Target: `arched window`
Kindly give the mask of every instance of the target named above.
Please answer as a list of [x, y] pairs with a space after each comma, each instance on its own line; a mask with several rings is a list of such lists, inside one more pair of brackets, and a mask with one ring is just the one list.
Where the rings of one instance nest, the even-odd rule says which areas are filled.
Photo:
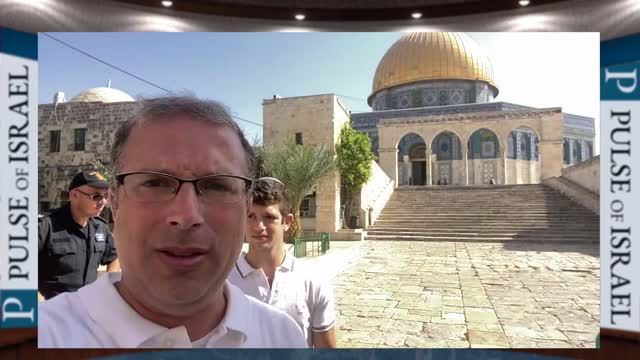
[[499, 145], [497, 137], [493, 132], [487, 129], [479, 129], [472, 134], [469, 141], [470, 144], [469, 149], [469, 159], [486, 159], [497, 158], [499, 153]]

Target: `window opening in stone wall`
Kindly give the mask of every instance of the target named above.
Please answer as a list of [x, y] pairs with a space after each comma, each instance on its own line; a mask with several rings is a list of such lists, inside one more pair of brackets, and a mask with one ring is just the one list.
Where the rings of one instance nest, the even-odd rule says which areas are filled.
[[313, 196], [308, 196], [304, 198], [301, 204], [300, 211], [300, 216], [303, 217], [314, 217], [316, 216], [315, 207], [315, 196], [311, 195]]
[[85, 149], [86, 132], [86, 128], [77, 128], [79, 129], [74, 129], [74, 151], [84, 151]]
[[59, 130], [51, 130], [50, 133], [50, 148], [49, 152], [53, 153], [60, 152], [60, 135], [61, 131]]
[[302, 134], [303, 133], [299, 132], [295, 134], [295, 141], [297, 145], [303, 145]]

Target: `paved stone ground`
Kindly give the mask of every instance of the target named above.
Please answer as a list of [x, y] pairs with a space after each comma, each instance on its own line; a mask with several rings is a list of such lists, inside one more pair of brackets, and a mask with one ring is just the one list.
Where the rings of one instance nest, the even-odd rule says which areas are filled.
[[598, 244], [555, 245], [543, 244], [444, 242], [394, 242], [370, 241], [361, 244], [357, 259], [352, 259], [352, 265], [335, 276], [334, 280], [337, 314], [337, 347], [385, 348], [390, 347], [491, 347], [524, 348], [595, 347], [595, 338], [599, 331], [599, 306], [600, 272]]

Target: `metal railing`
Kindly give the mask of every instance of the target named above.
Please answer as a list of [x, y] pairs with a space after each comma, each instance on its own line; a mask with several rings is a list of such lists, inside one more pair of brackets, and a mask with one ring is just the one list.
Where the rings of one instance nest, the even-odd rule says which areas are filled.
[[322, 233], [318, 234], [314, 234], [302, 235], [294, 239], [294, 257], [305, 257], [309, 254], [309, 249], [308, 245], [311, 245], [311, 256], [317, 256], [315, 255], [325, 254], [330, 248], [330, 238], [328, 233]]

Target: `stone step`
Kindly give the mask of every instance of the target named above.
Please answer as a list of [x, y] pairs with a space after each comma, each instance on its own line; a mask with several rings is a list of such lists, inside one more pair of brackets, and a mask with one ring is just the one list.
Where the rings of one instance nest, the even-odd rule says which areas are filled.
[[445, 201], [426, 199], [428, 200], [412, 201], [407, 200], [403, 201], [398, 201], [390, 200], [387, 205], [390, 207], [413, 206], [419, 207], [419, 206], [443, 204], [450, 206], [459, 206], [464, 205], [494, 207], [525, 208], [535, 207], [536, 208], [544, 208], [549, 206], [581, 209], [582, 207], [572, 202], [552, 202], [536, 203], [530, 202], [514, 203], [510, 200], [506, 201], [495, 199], [488, 201], [465, 201], [453, 200], [449, 202]]
[[[489, 223], [506, 224], [516, 223], [517, 224], [526, 224], [539, 223], [543, 224], [550, 223], [563, 223], [570, 224], [576, 221], [580, 223], [589, 223], [582, 217], [537, 217], [499, 216], [491, 216], [487, 217], [455, 215], [443, 216], [419, 216], [411, 214], [407, 214], [404, 218], [409, 217], [418, 222], [438, 223], [443, 222], [452, 224], [463, 222], [467, 224]], [[386, 221], [407, 222], [407, 220], [403, 219], [403, 216], [391, 216], [378, 219], [375, 224], [381, 221], [388, 222]], [[598, 223], [595, 218], [590, 222]]]
[[518, 192], [498, 191], [449, 191], [431, 192], [427, 191], [421, 192], [395, 192], [392, 196], [399, 197], [405, 197], [428, 196], [438, 197], [457, 196], [471, 197], [472, 196], [481, 197], [488, 196], [509, 195], [521, 197], [552, 197], [558, 192], [553, 189], [546, 191], [522, 191]]
[[[472, 221], [467, 221], [463, 223], [453, 221], [445, 222], [440, 220], [432, 221], [427, 221], [432, 219], [396, 220], [378, 219], [372, 227], [412, 227], [427, 225], [431, 228], [446, 228], [457, 227], [464, 228], [470, 226], [486, 227], [495, 226], [494, 224], [490, 224]], [[503, 227], [516, 228], [526, 227], [539, 228], [545, 228], [551, 226], [555, 226], [564, 228], [569, 227], [583, 228], [596, 229], [600, 229], [597, 222], [591, 223], [561, 222], [537, 221], [525, 223], [509, 221], [501, 218], [499, 222], [497, 218], [493, 223], [502, 223]]]
[[365, 239], [369, 241], [423, 241], [446, 242], [505, 242], [512, 241], [534, 243], [599, 243], [599, 237], [587, 238], [579, 238], [581, 239], [562, 237], [542, 237], [538, 236], [518, 237], [466, 237], [459, 236], [455, 237], [422, 235], [418, 236], [404, 235], [379, 235], [371, 236], [367, 235]]
[[518, 227], [508, 223], [485, 223], [465, 224], [455, 223], [445, 224], [437, 222], [433, 222], [429, 223], [412, 225], [410, 224], [377, 224], [369, 229], [373, 230], [383, 228], [389, 228], [393, 229], [398, 228], [409, 228], [419, 230], [423, 229], [427, 230], [435, 228], [466, 229], [491, 230], [496, 228], [505, 229], [512, 229], [525, 230], [529, 229], [533, 231], [542, 230], [550, 228], [557, 229], [581, 230], [598, 231], [599, 227], [584, 227], [574, 224], [563, 226], [563, 224], [557, 223], [536, 223], [522, 224]]
[[494, 185], [448, 185], [414, 186], [400, 186], [395, 190], [399, 192], [427, 191], [431, 191], [435, 192], [440, 191], [520, 191], [543, 190], [547, 190], [549, 189], [542, 184], [532, 184], [510, 185], [501, 185], [498, 184]]
[[489, 231], [485, 232], [479, 231], [472, 231], [464, 232], [460, 231], [452, 232], [428, 231], [397, 231], [393, 229], [381, 229], [379, 230], [367, 230], [367, 236], [389, 235], [416, 236], [433, 236], [462, 237], [520, 237], [533, 234], [539, 235], [542, 237], [558, 237], [579, 238], [592, 237], [597, 234], [586, 232], [548, 231], [533, 232], [519, 231]]
[[570, 216], [575, 217], [582, 217], [586, 216], [595, 217], [593, 212], [585, 212], [581, 211], [576, 214], [575, 212], [568, 213], [565, 211], [513, 211], [488, 211], [476, 212], [481, 209], [470, 209], [455, 211], [448, 209], [438, 212], [423, 209], [412, 211], [409, 209], [404, 210], [396, 209], [384, 209], [381, 215], [404, 215], [427, 216], [434, 216], [438, 217], [454, 215], [465, 216], [482, 216], [486, 217], [497, 216], [513, 216], [520, 217], [524, 216], [537, 217], [566, 217]]
[[[508, 224], [469, 224], [466, 226], [461, 226], [460, 224], [448, 226], [446, 224], [432, 223], [421, 226], [419, 225], [409, 225], [403, 224], [399, 226], [397, 225], [378, 224], [367, 229], [367, 231], [386, 230], [399, 230], [406, 229], [410, 231], [431, 231], [434, 229], [449, 229], [446, 231], [462, 231], [467, 230], [476, 232], [479, 231], [497, 231], [494, 229], [499, 229], [499, 231], [549, 231], [562, 230], [566, 229], [568, 231], [587, 231], [591, 232], [600, 230], [596, 227], [564, 226], [557, 224], [527, 224], [523, 226], [511, 226]], [[434, 230], [438, 232], [443, 230]]]
[[481, 227], [496, 227], [494, 226], [522, 228], [523, 227], [544, 228], [549, 227], [576, 228], [599, 229], [596, 221], [589, 223], [585, 223], [576, 218], [575, 221], [543, 220], [509, 219], [502, 218], [477, 220], [473, 221], [458, 221], [455, 219], [448, 219], [442, 220], [438, 219], [426, 218], [424, 219], [417, 219], [412, 221], [402, 220], [396, 220], [380, 219], [372, 226], [377, 227], [409, 227], [413, 228], [418, 227], [440, 228], [463, 227], [468, 227], [472, 226]]
[[369, 233], [373, 231], [413, 231], [411, 232], [422, 231], [449, 232], [514, 232], [533, 231], [544, 232], [548, 231], [552, 232], [555, 231], [588, 232], [599, 231], [598, 227], [590, 228], [585, 228], [578, 226], [569, 227], [565, 226], [499, 226], [501, 227], [483, 225], [453, 226], [408, 226], [375, 225], [370, 227], [366, 231]]
[[466, 202], [454, 201], [448, 202], [427, 200], [429, 201], [414, 202], [416, 203], [405, 201], [392, 201], [388, 202], [386, 208], [390, 209], [401, 208], [399, 209], [412, 208], [433, 208], [442, 207], [465, 208], [470, 207], [486, 209], [523, 209], [540, 210], [549, 209], [584, 210], [584, 208], [573, 203], [546, 203], [542, 204], [526, 203], [519, 204], [505, 203], [498, 201]]
[[513, 241], [561, 243], [599, 243], [599, 217], [556, 191], [543, 185], [530, 185], [470, 186], [399, 187], [394, 193], [374, 225], [367, 229], [366, 240], [451, 241], [492, 242], [506, 242]]
[[484, 216], [472, 215], [466, 216], [463, 214], [459, 214], [422, 215], [418, 215], [410, 213], [393, 215], [383, 214], [379, 217], [377, 221], [394, 221], [413, 222], [436, 221], [463, 221], [468, 223], [472, 223], [480, 221], [491, 221], [514, 222], [546, 222], [550, 221], [557, 222], [565, 222], [570, 223], [578, 220], [584, 224], [588, 224], [592, 222], [599, 223], [599, 219], [591, 216], [573, 216], [569, 215], [563, 216], [535, 216], [503, 215]]
[[463, 196], [441, 197], [437, 196], [424, 196], [426, 197], [415, 196], [403, 198], [394, 198], [388, 199], [391, 201], [399, 200], [411, 202], [423, 202], [433, 200], [451, 200], [471, 202], [483, 201], [489, 199], [500, 201], [506, 203], [514, 200], [527, 201], [527, 203], [539, 203], [543, 204], [548, 203], [558, 203], [575, 204], [575, 203], [566, 199], [558, 199], [553, 197], [543, 198], [539, 196], [533, 197], [526, 197], [498, 195], [496, 196], [481, 196], [477, 197]]

